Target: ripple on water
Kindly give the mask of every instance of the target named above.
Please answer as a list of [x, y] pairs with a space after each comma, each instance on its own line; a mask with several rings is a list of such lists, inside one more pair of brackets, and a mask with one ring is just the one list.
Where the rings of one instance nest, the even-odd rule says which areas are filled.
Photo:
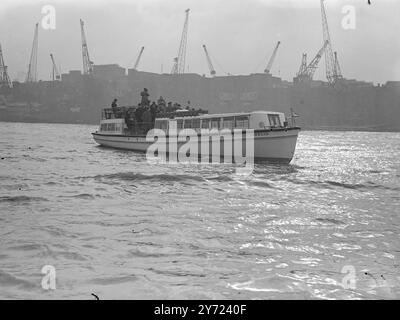
[[0, 197], [0, 203], [5, 202], [3, 203], [11, 202], [9, 203], [19, 204], [23, 204], [31, 202], [42, 201], [49, 201], [45, 198], [41, 197], [23, 196], [22, 195], [20, 196], [4, 196]]
[[86, 178], [90, 178], [100, 180], [107, 180], [130, 181], [146, 181], [153, 182], [151, 181], [170, 182], [194, 181], [200, 182], [205, 180], [202, 177], [190, 175], [178, 174], [145, 174], [129, 172], [119, 172], [121, 173], [110, 174], [98, 175], [91, 177], [83, 177]]
[[13, 274], [5, 272], [1, 270], [0, 271], [0, 286], [4, 288], [5, 287], [18, 287], [19, 289], [26, 290], [30, 290], [36, 288], [37, 288], [37, 284], [32, 281], [29, 281], [13, 275]]

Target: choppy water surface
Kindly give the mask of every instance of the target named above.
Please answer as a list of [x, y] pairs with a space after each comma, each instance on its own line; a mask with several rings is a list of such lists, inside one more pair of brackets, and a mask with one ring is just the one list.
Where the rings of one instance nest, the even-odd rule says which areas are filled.
[[[96, 127], [76, 125], [0, 123], [0, 298], [56, 299], [63, 298], [93, 299], [92, 292], [101, 298], [190, 299], [292, 299], [307, 298], [342, 299], [400, 298], [399, 252], [400, 248], [400, 133], [328, 132], [301, 132], [295, 157], [290, 165], [257, 165], [254, 174], [248, 178], [237, 176], [232, 166], [153, 165], [146, 163], [145, 155], [97, 147], [90, 134]], [[43, 291], [41, 269], [45, 264], [56, 267], [56, 290]], [[345, 289], [341, 284], [348, 284], [353, 270], [357, 287]]]

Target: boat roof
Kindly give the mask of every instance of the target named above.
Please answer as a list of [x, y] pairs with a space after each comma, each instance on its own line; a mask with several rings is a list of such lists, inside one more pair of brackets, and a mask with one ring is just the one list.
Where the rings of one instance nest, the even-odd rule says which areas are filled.
[[165, 120], [184, 119], [188, 119], [197, 118], [206, 119], [226, 117], [245, 116], [247, 116], [251, 114], [272, 114], [281, 115], [285, 113], [273, 111], [258, 110], [260, 111], [242, 112], [233, 113], [213, 114], [202, 114], [195, 116], [180, 116], [178, 115], [171, 119], [171, 118], [164, 117], [160, 118], [156, 118], [156, 120]]

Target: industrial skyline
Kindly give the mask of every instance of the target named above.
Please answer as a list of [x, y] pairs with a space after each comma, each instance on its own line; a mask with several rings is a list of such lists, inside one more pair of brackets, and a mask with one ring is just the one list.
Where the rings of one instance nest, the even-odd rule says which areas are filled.
[[[79, 19], [85, 20], [86, 35], [92, 61], [96, 64], [111, 64], [116, 63], [125, 68], [135, 68], [138, 56], [143, 53], [138, 70], [160, 73], [170, 73], [181, 38], [185, 10], [190, 7], [190, 26], [187, 34], [186, 63], [185, 72], [210, 75], [209, 60], [204, 56], [203, 43], [206, 47], [217, 75], [263, 73], [278, 41], [282, 43], [270, 73], [291, 81], [299, 69], [303, 53], [307, 53], [311, 60], [324, 43], [319, 0], [302, 1], [301, 5], [292, 1], [255, 0], [251, 1], [225, 1], [163, 1], [112, 1], [79, 1], [59, 1], [36, 1], [33, 5], [21, 0], [14, 3], [6, 1], [0, 12], [0, 42], [11, 79], [24, 80], [27, 76], [33, 26], [42, 18], [41, 9], [44, 4], [52, 4], [56, 10], [56, 30], [44, 30], [39, 27], [38, 66], [38, 79], [49, 80], [54, 66], [48, 55], [53, 53], [63, 72], [70, 70], [82, 70], [82, 55]], [[334, 51], [338, 52], [340, 63], [345, 77], [383, 83], [389, 80], [400, 80], [400, 46], [396, 31], [400, 25], [395, 13], [400, 13], [400, 4], [390, 0], [368, 6], [365, 1], [325, 1], [326, 12]], [[344, 5], [353, 5], [356, 11], [356, 28], [349, 30], [344, 29], [341, 23], [345, 15], [342, 11]], [[324, 60], [315, 71], [315, 80], [326, 80]], [[101, 24], [92, 18], [99, 15], [103, 17]], [[387, 10], [390, 5], [390, 16]], [[21, 26], [15, 30], [15, 25]]]

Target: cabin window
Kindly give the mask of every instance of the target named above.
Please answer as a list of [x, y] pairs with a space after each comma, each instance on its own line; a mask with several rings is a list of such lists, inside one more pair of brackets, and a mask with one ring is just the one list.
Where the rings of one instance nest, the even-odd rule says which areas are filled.
[[177, 127], [178, 131], [179, 129], [183, 129], [183, 120], [182, 119], [178, 119], [177, 122]]
[[186, 119], [184, 122], [184, 126], [185, 130], [187, 128], [192, 128], [192, 120], [190, 119]]
[[236, 117], [235, 122], [235, 127], [241, 129], [245, 129], [249, 128], [249, 117], [247, 116], [238, 116], [240, 117]]
[[230, 118], [224, 118], [223, 121], [223, 128], [226, 128], [233, 129], [234, 125], [234, 118], [232, 117], [228, 117]]
[[220, 122], [220, 121], [219, 117], [218, 119], [211, 119], [211, 128], [217, 128], [218, 130]]
[[268, 116], [269, 122], [271, 127], [281, 127], [281, 124], [279, 115], [273, 114], [268, 114]]
[[192, 126], [192, 128], [200, 128], [200, 119], [193, 119]]
[[204, 119], [202, 120], [202, 124], [201, 128], [205, 129], [209, 129], [209, 125], [210, 121], [209, 119]]
[[157, 120], [155, 123], [155, 128], [158, 129], [167, 130], [168, 128], [168, 120]]
[[114, 113], [110, 110], [105, 110], [105, 119], [114, 119]]

